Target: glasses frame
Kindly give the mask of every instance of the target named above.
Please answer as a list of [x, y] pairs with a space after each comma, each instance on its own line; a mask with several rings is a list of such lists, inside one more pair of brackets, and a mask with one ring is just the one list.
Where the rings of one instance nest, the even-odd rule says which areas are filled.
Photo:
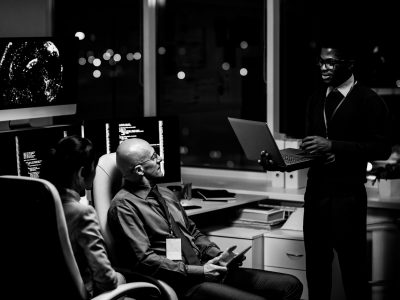
[[156, 162], [161, 158], [159, 154], [155, 151], [154, 151], [150, 158], [139, 163], [138, 163], [131, 168], [134, 169], [138, 166], [143, 164], [149, 161], [153, 161]]
[[317, 65], [320, 68], [325, 65], [325, 67], [329, 69], [333, 69], [338, 65], [351, 62], [349, 60], [335, 59], [326, 59], [318, 58], [317, 61]]

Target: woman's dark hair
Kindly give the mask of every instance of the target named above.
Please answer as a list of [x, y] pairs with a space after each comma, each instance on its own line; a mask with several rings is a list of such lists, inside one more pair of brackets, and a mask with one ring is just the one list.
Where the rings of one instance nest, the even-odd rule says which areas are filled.
[[67, 187], [72, 181], [74, 175], [82, 166], [83, 168], [82, 175], [86, 177], [91, 173], [93, 164], [97, 164], [98, 158], [94, 150], [92, 142], [88, 139], [74, 135], [62, 138], [57, 144], [55, 148], [51, 149], [49, 155], [45, 160], [41, 172], [41, 177], [48, 180], [58, 187]]

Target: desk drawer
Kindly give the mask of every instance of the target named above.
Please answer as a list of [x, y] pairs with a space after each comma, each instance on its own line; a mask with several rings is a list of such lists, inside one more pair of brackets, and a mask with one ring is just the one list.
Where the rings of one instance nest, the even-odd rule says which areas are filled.
[[302, 270], [306, 270], [305, 259], [305, 255], [304, 242], [298, 240], [284, 239], [265, 237], [265, 241], [264, 248], [265, 246], [264, 257], [264, 265], [267, 266], [285, 268]]

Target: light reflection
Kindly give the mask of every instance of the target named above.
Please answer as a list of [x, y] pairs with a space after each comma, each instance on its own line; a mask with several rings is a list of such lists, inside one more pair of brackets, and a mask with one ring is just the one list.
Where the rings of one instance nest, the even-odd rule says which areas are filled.
[[224, 62], [222, 65], [222, 69], [226, 71], [228, 71], [230, 68], [230, 64], [228, 62]]
[[101, 60], [99, 58], [95, 58], [93, 61], [93, 65], [97, 67], [99, 67], [101, 64]]
[[166, 48], [161, 46], [161, 47], [158, 48], [158, 54], [160, 55], [164, 55], [166, 52]]
[[115, 62], [119, 62], [121, 59], [121, 55], [117, 53], [118, 54], [115, 54], [113, 58]]
[[105, 52], [103, 55], [103, 59], [105, 60], [109, 60], [111, 58], [111, 54], [109, 52]]
[[93, 73], [93, 77], [95, 78], [99, 78], [101, 75], [101, 71], [99, 70], [94, 70]]
[[243, 49], [247, 49], [248, 47], [248, 43], [245, 41], [241, 41], [240, 44], [240, 48]]
[[181, 80], [185, 78], [186, 74], [185, 76], [185, 72], [181, 71], [177, 73], [177, 75], [178, 79], [182, 79]]
[[109, 53], [110, 56], [113, 56], [114, 54], [114, 50], [110, 49], [107, 49], [106, 52]]
[[80, 57], [78, 61], [79, 65], [81, 65], [82, 66], [86, 64], [86, 59], [83, 57], [81, 57], [81, 59]]
[[222, 155], [221, 151], [217, 150], [213, 150], [209, 152], [209, 157], [213, 159], [217, 159], [221, 158]]
[[189, 150], [187, 146], [180, 146], [180, 154], [184, 155], [188, 154]]
[[229, 168], [234, 168], [235, 164], [233, 161], [229, 160], [226, 162], [226, 166]]
[[76, 36], [79, 40], [83, 40], [85, 38], [85, 34], [82, 32], [76, 32], [75, 34], [75, 38]]

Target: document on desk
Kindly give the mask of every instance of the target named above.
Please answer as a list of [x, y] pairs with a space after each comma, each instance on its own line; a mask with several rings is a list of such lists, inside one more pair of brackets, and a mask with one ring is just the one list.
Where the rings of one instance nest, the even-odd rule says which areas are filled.
[[304, 208], [300, 207], [298, 207], [289, 217], [285, 223], [281, 228], [281, 229], [292, 230], [302, 231], [303, 229], [303, 222]]

